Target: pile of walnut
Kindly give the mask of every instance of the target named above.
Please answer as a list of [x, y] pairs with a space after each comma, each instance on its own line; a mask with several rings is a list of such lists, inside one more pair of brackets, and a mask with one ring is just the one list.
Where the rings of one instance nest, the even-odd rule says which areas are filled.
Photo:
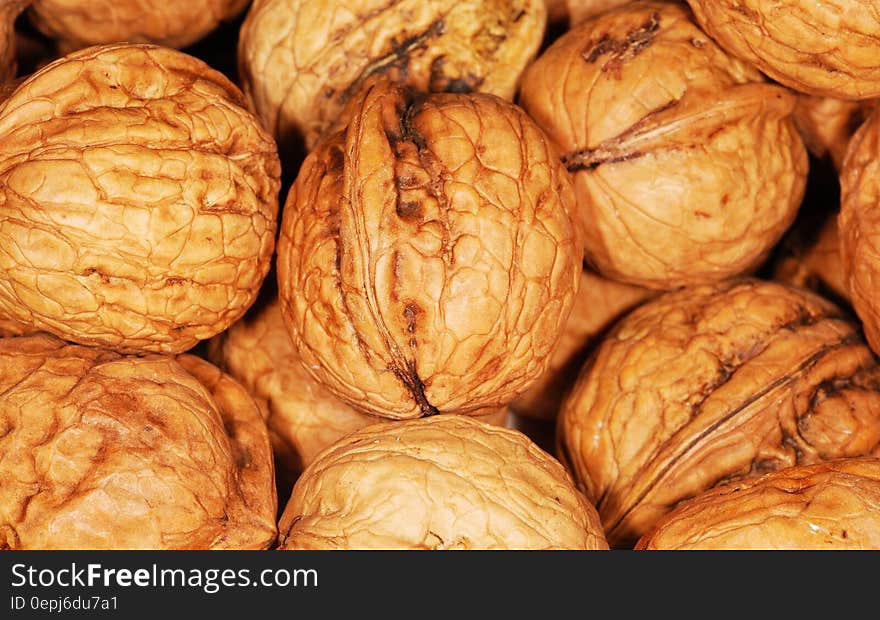
[[880, 108], [880, 1], [370, 0], [354, 3], [337, 0], [0, 0], [0, 549], [880, 549]]

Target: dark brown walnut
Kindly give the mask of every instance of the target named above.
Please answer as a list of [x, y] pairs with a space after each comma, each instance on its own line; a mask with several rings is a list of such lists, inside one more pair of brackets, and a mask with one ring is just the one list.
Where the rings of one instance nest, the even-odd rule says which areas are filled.
[[812, 95], [846, 99], [863, 99], [880, 97], [880, 0], [688, 0], [697, 20], [709, 35], [730, 53], [753, 64], [769, 76], [792, 89]]
[[239, 384], [202, 359], [191, 356], [126, 356], [106, 350], [69, 344], [47, 335], [0, 339], [0, 511], [0, 549], [265, 549], [275, 541], [276, 500], [269, 440], [258, 406]]
[[840, 169], [851, 137], [877, 104], [877, 100], [855, 101], [805, 95], [799, 95], [793, 117], [809, 151], [818, 158], [830, 157], [836, 169]]
[[32, 0], [31, 20], [40, 31], [58, 41], [59, 49], [64, 53], [92, 45], [122, 42], [152, 43], [175, 48], [183, 48], [199, 40], [225, 21], [232, 19], [244, 10], [249, 0], [191, 0], [171, 2], [167, 0]]
[[342, 0], [255, 0], [241, 29], [238, 53], [243, 89], [266, 124], [284, 146], [302, 139], [310, 150], [336, 121], [349, 99], [370, 75], [383, 74], [423, 92], [486, 92], [512, 100], [524, 68], [535, 56], [543, 38], [546, 22], [544, 0], [363, 0], [353, 3]]
[[563, 24], [567, 27], [573, 27], [605, 11], [616, 8], [633, 0], [545, 0], [548, 12], [548, 23]]
[[603, 278], [589, 270], [584, 270], [581, 275], [580, 282], [571, 313], [565, 326], [562, 336], [554, 349], [548, 369], [528, 391], [510, 405], [512, 411], [518, 415], [536, 419], [551, 420], [556, 418], [564, 395], [572, 385], [592, 345], [613, 322], [627, 311], [650, 297], [653, 291]]
[[242, 94], [229, 80], [194, 57], [165, 47], [125, 44], [91, 48], [60, 58], [26, 79], [0, 107], [0, 314], [79, 343], [104, 346], [125, 352], [181, 352], [225, 329], [250, 307], [270, 266], [276, 231], [280, 169], [275, 143], [243, 105]]
[[0, 316], [0, 338], [23, 335], [30, 332], [34, 331], [29, 325], [20, 323], [20, 322]]
[[880, 441], [880, 366], [861, 336], [858, 323], [844, 317], [836, 306], [813, 293], [771, 282], [745, 279], [683, 289], [642, 304], [621, 320], [597, 348], [562, 407], [558, 428], [559, 454], [588, 498], [596, 504], [611, 546], [627, 548], [679, 503], [715, 486], [799, 464], [874, 453]]
[[442, 415], [424, 419], [379, 423], [356, 431], [319, 455], [298, 480], [279, 523], [279, 549], [419, 549], [442, 550], [556, 549], [601, 550], [608, 549], [595, 510], [576, 489], [562, 465], [520, 432], [493, 426], [464, 416]]
[[817, 237], [804, 247], [797, 248], [790, 254], [785, 256], [774, 266], [773, 279], [799, 287], [812, 290], [831, 298], [837, 298], [845, 302], [849, 299], [840, 252], [837, 213], [832, 213], [821, 227]]
[[12, 79], [16, 76], [17, 63], [16, 58], [16, 35], [14, 25], [19, 14], [30, 4], [31, 0], [0, 0], [0, 84]]
[[562, 148], [563, 160], [574, 179], [581, 220], [585, 227], [585, 258], [604, 276], [658, 290], [719, 280], [756, 269], [793, 220], [803, 195], [808, 167], [808, 156], [791, 118], [796, 96], [784, 88], [766, 83], [755, 69], [723, 52], [693, 22], [686, 8], [675, 3], [635, 2], [604, 13], [563, 35], [525, 71], [519, 102]]
[[756, 479], [722, 486], [681, 504], [677, 509], [662, 519], [636, 545], [639, 550], [880, 550], [880, 461], [874, 458], [851, 458], [813, 465], [790, 467]]
[[278, 247], [278, 282], [283, 315], [308, 371], [335, 395], [368, 413], [398, 419], [443, 413], [470, 413], [502, 407], [524, 392], [544, 371], [570, 312], [580, 276], [582, 255], [573, 216], [573, 196], [569, 179], [547, 137], [520, 108], [490, 94], [436, 94], [422, 97], [386, 80], [378, 80], [366, 89], [348, 127], [324, 142], [307, 157], [286, 200]]

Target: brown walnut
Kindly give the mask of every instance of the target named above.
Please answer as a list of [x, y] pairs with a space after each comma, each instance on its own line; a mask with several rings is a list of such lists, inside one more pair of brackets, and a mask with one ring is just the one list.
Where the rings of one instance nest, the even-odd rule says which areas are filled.
[[31, 0], [0, 0], [0, 84], [15, 78], [17, 66], [16, 57], [16, 35], [14, 25], [18, 16], [27, 6]]
[[267, 549], [275, 539], [276, 498], [269, 440], [258, 406], [237, 382], [196, 356], [126, 356], [106, 350], [69, 344], [47, 334], [0, 339], [0, 480], [0, 549]]
[[141, 43], [152, 43], [175, 48], [183, 48], [199, 40], [225, 21], [232, 19], [244, 10], [249, 0], [32, 0], [31, 19], [35, 26], [46, 35], [57, 40], [60, 51], [66, 53], [92, 45], [122, 42]]
[[795, 90], [813, 95], [845, 99], [863, 99], [880, 97], [880, 0], [688, 0], [697, 20], [709, 35], [730, 53], [753, 64], [770, 77]]
[[844, 275], [843, 265], [841, 260], [837, 213], [833, 213], [825, 219], [815, 239], [805, 247], [797, 248], [790, 254], [785, 256], [774, 266], [773, 279], [798, 287], [809, 289], [828, 297], [848, 302], [849, 296]]
[[386, 80], [378, 80], [366, 89], [348, 127], [323, 143], [307, 157], [286, 200], [278, 247], [278, 282], [283, 314], [307, 370], [336, 396], [371, 414], [400, 419], [439, 413], [471, 413], [505, 406], [528, 388], [545, 369], [571, 309], [583, 261], [573, 215], [571, 183], [547, 137], [520, 108], [497, 97], [481, 93], [420, 96]]
[[257, 112], [283, 146], [302, 138], [310, 150], [335, 122], [349, 99], [369, 76], [381, 73], [423, 92], [487, 92], [510, 100], [514, 97], [521, 73], [537, 52], [544, 34], [547, 13], [542, 0], [363, 0], [353, 3], [342, 0], [255, 0], [240, 31], [239, 62], [244, 90]]
[[719, 487], [686, 502], [658, 522], [635, 546], [641, 550], [880, 550], [880, 460], [873, 458], [851, 458], [806, 466], [790, 467], [755, 479]]
[[643, 304], [622, 319], [596, 350], [562, 408], [559, 420], [559, 454], [588, 498], [595, 502], [611, 546], [630, 546], [676, 504], [717, 485], [794, 465], [873, 453], [880, 442], [880, 365], [862, 338], [858, 324], [843, 316], [835, 305], [812, 293], [771, 282], [745, 279], [673, 291]]
[[562, 336], [554, 349], [549, 366], [539, 379], [529, 390], [510, 405], [511, 410], [516, 414], [530, 418], [549, 420], [555, 419], [564, 396], [573, 384], [590, 348], [608, 327], [627, 311], [652, 296], [653, 291], [604, 278], [589, 270], [584, 270], [581, 275], [580, 282], [571, 313], [565, 325]]
[[658, 290], [715, 281], [757, 268], [794, 219], [803, 195], [808, 167], [808, 156], [791, 118], [796, 95], [764, 81], [756, 70], [726, 54], [697, 27], [686, 8], [675, 3], [634, 2], [603, 14], [569, 31], [548, 48], [524, 73], [520, 103], [560, 146], [565, 164], [573, 174], [581, 219], [585, 228], [585, 258], [604, 276]]
[[318, 456], [297, 481], [279, 524], [279, 549], [608, 549], [595, 510], [576, 489], [562, 466], [520, 432], [493, 426], [464, 416], [442, 415], [424, 419], [379, 423], [354, 432]]
[[854, 135], [849, 146], [840, 172], [841, 196], [841, 208], [838, 220], [840, 242], [839, 246], [845, 282], [854, 310], [862, 321], [866, 337], [875, 352], [880, 352], [880, 297], [877, 292], [880, 279], [880, 196], [880, 108], [877, 108]]
[[603, 12], [631, 2], [633, 0], [545, 0], [547, 7], [549, 23], [562, 24], [568, 27], [573, 27]]
[[798, 96], [793, 118], [809, 151], [818, 158], [829, 157], [836, 169], [840, 169], [850, 140], [855, 132], [877, 104], [877, 100], [855, 101], [803, 95]]
[[276, 231], [280, 169], [276, 145], [251, 114], [244, 109], [241, 93], [228, 79], [199, 60], [178, 51], [154, 46], [123, 44], [85, 49], [53, 62], [24, 81], [0, 107], [0, 314], [72, 341], [112, 348], [124, 352], [181, 352], [225, 329], [243, 314], [255, 298], [270, 265]]

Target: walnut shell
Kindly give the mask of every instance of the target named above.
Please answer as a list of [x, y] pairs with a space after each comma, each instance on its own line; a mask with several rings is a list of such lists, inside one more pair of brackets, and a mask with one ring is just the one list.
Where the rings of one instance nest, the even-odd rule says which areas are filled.
[[573, 27], [601, 13], [631, 2], [633, 0], [545, 0], [548, 13], [548, 23], [563, 23], [568, 27]]
[[684, 503], [662, 519], [635, 545], [638, 550], [849, 550], [880, 549], [880, 460], [873, 458], [853, 458], [806, 466], [790, 467], [755, 479], [719, 487]]
[[0, 84], [15, 78], [17, 66], [16, 57], [16, 35], [14, 25], [19, 14], [30, 4], [31, 0], [0, 0]]
[[336, 396], [371, 414], [400, 419], [444, 412], [470, 413], [506, 405], [529, 387], [545, 369], [571, 309], [580, 276], [582, 257], [573, 214], [571, 183], [546, 136], [519, 107], [488, 94], [435, 94], [421, 98], [386, 80], [378, 80], [363, 91], [363, 101], [347, 129], [324, 142], [306, 158], [286, 201], [278, 246], [278, 282], [283, 314], [307, 369]]
[[486, 92], [512, 100], [522, 71], [537, 53], [544, 34], [547, 15], [543, 0], [363, 0], [354, 4], [341, 0], [255, 0], [242, 26], [239, 43], [239, 69], [244, 89], [255, 109], [283, 146], [303, 138], [310, 151], [339, 117], [347, 101], [369, 75], [384, 74], [423, 92]]
[[571, 313], [566, 323], [562, 336], [554, 349], [548, 368], [528, 391], [510, 405], [511, 410], [516, 414], [534, 419], [549, 420], [555, 419], [564, 396], [573, 384], [592, 344], [612, 323], [629, 310], [653, 295], [653, 291], [604, 278], [589, 270], [584, 270], [581, 275], [580, 282]]
[[276, 500], [269, 439], [258, 407], [241, 386], [200, 358], [153, 355], [137, 357], [65, 343], [48, 334], [0, 339], [0, 426], [4, 431], [0, 449], [0, 548], [23, 549], [267, 549], [275, 539]]
[[770, 282], [747, 279], [683, 289], [646, 302], [622, 319], [596, 350], [562, 407], [559, 419], [559, 453], [588, 498], [596, 504], [611, 546], [630, 546], [677, 503], [724, 482], [746, 478], [793, 465], [873, 453], [880, 441], [880, 366], [860, 336], [859, 325], [841, 315], [839, 308], [812, 293]]
[[109, 347], [124, 352], [181, 352], [225, 329], [243, 314], [255, 298], [270, 265], [276, 232], [280, 170], [276, 145], [251, 114], [244, 109], [240, 92], [228, 79], [199, 60], [176, 50], [141, 44], [89, 48], [57, 60], [28, 78], [0, 107], [0, 313], [75, 342]]
[[560, 37], [525, 72], [519, 102], [551, 136], [565, 154], [562, 160], [573, 174], [581, 219], [585, 228], [585, 257], [600, 273], [610, 278], [660, 290], [714, 281], [756, 269], [793, 220], [803, 196], [809, 159], [791, 117], [796, 96], [781, 87], [764, 83], [758, 71], [724, 53], [692, 21], [686, 8], [674, 3], [634, 2], [596, 17]]
[[141, 43], [152, 43], [175, 48], [183, 48], [197, 41], [219, 26], [223, 22], [232, 19], [244, 10], [249, 0], [191, 0], [170, 2], [166, 0], [33, 0], [30, 16], [33, 23], [41, 32], [58, 41], [60, 52], [65, 53], [92, 45], [122, 42]]
[[840, 169], [850, 140], [857, 129], [877, 104], [877, 100], [853, 101], [805, 95], [799, 95], [793, 117], [809, 151], [818, 158], [830, 157], [836, 169]]
[[730, 53], [752, 63], [769, 76], [792, 89], [809, 94], [844, 99], [864, 99], [880, 97], [880, 0], [687, 0], [697, 20], [705, 31]]
[[821, 294], [827, 291], [826, 296], [848, 302], [849, 294], [846, 285], [840, 251], [837, 214], [835, 213], [825, 219], [816, 239], [806, 247], [800, 248], [798, 252], [785, 257], [775, 265], [773, 275], [774, 279], [797, 287], [809, 289]]
[[422, 419], [374, 424], [351, 434], [321, 454], [299, 478], [280, 521], [279, 549], [607, 549], [595, 511], [577, 490], [560, 464], [519, 431], [499, 428], [464, 416], [442, 415]]

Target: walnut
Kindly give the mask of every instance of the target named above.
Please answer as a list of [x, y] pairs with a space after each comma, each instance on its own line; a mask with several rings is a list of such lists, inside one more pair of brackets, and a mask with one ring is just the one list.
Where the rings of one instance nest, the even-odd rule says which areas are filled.
[[816, 238], [808, 245], [781, 259], [774, 267], [773, 279], [802, 288], [808, 288], [830, 298], [837, 298], [845, 302], [849, 299], [840, 252], [837, 214], [835, 213], [825, 219]]
[[338, 118], [346, 103], [368, 76], [381, 73], [422, 91], [467, 92], [475, 90], [513, 99], [522, 70], [535, 56], [543, 38], [547, 15], [543, 0], [363, 0], [353, 3], [340, 0], [256, 0], [247, 14], [239, 39], [239, 69], [244, 89], [255, 109], [284, 147], [303, 138], [309, 151]]
[[175, 48], [183, 48], [201, 39], [223, 22], [234, 18], [244, 10], [249, 0], [189, 0], [178, 2], [163, 0], [33, 0], [30, 19], [40, 31], [57, 41], [62, 54], [92, 45], [125, 42], [152, 43]]
[[502, 407], [524, 392], [547, 366], [577, 292], [582, 259], [577, 229], [572, 219], [573, 197], [570, 181], [545, 135], [521, 109], [495, 96], [480, 93], [416, 95], [386, 80], [377, 80], [367, 88], [348, 128], [325, 141], [306, 158], [286, 200], [278, 245], [278, 282], [283, 315], [308, 371], [338, 397], [371, 414], [400, 419], [445, 412], [474, 413], [479, 410]]
[[849, 550], [880, 549], [880, 460], [873, 458], [850, 458], [815, 465], [790, 467], [755, 479], [719, 487], [686, 502], [664, 517], [636, 544], [638, 550], [693, 550]]
[[729, 52], [754, 64], [770, 77], [797, 91], [820, 96], [848, 99], [863, 99], [880, 97], [880, 3], [874, 0], [687, 0], [697, 20], [706, 32]]
[[621, 320], [596, 350], [562, 407], [559, 420], [559, 454], [588, 498], [595, 502], [611, 546], [629, 546], [679, 502], [720, 484], [799, 464], [873, 453], [880, 441], [880, 367], [861, 337], [858, 324], [843, 316], [837, 306], [809, 292], [771, 282], [745, 279], [682, 289], [644, 303]]
[[880, 276], [880, 246], [877, 239], [880, 223], [877, 206], [880, 201], [880, 108], [877, 108], [854, 135], [850, 144], [840, 172], [841, 194], [841, 208], [838, 221], [840, 241], [840, 250], [846, 287], [850, 294], [850, 300], [856, 313], [862, 321], [867, 339], [874, 351], [880, 351], [880, 299], [877, 294], [877, 283]]
[[836, 169], [840, 169], [847, 147], [852, 136], [871, 111], [877, 105], [877, 100], [853, 101], [805, 95], [799, 95], [793, 117], [809, 151], [818, 158], [830, 157]]
[[561, 465], [519, 431], [499, 428], [464, 416], [441, 415], [417, 420], [378, 423], [352, 433], [320, 455], [299, 478], [279, 523], [279, 549], [607, 549], [595, 510], [576, 489]]
[[650, 290], [606, 279], [589, 270], [583, 270], [572, 310], [560, 339], [553, 352], [548, 368], [528, 391], [509, 406], [515, 414], [530, 418], [550, 420], [556, 417], [563, 397], [573, 383], [590, 348], [606, 329], [624, 313], [645, 300], [654, 293]]
[[270, 265], [276, 232], [280, 169], [276, 144], [244, 107], [241, 93], [229, 80], [200, 61], [179, 51], [144, 44], [91, 47], [57, 60], [28, 78], [0, 107], [0, 314], [79, 343], [105, 346], [123, 352], [181, 352], [225, 329], [245, 312], [254, 299]]
[[573, 27], [601, 13], [628, 3], [633, 0], [545, 0], [548, 12], [548, 23], [563, 23], [568, 27]]
[[0, 0], [0, 85], [16, 76], [17, 65], [16, 60], [16, 36], [14, 25], [18, 16], [27, 6], [31, 0]]
[[260, 549], [269, 547], [275, 539], [276, 500], [269, 441], [259, 409], [241, 386], [200, 358], [189, 355], [176, 357], [160, 355], [126, 356], [106, 350], [69, 344], [47, 334], [0, 339], [0, 426], [4, 431], [0, 450], [0, 548], [23, 549]]
[[691, 20], [686, 9], [674, 3], [634, 2], [596, 17], [563, 35], [526, 70], [519, 101], [565, 152], [563, 162], [572, 173], [585, 234], [585, 257], [600, 273], [610, 278], [660, 290], [714, 281], [756, 269], [793, 220], [804, 193], [809, 157], [790, 117], [796, 97], [786, 89], [763, 82], [759, 72], [722, 52]]

